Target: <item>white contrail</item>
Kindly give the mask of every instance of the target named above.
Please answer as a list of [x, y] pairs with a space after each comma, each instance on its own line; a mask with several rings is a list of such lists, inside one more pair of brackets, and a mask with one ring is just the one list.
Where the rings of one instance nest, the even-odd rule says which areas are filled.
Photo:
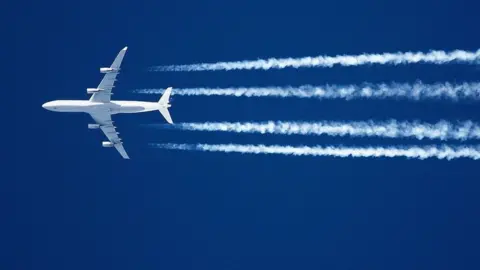
[[320, 135], [341, 136], [364, 137], [408, 138], [448, 140], [459, 140], [480, 139], [480, 126], [470, 121], [466, 121], [455, 124], [443, 120], [434, 124], [422, 123], [415, 121], [409, 122], [392, 120], [379, 122], [371, 121], [347, 122], [321, 121], [319, 122], [286, 122], [280, 121], [256, 122], [217, 122], [195, 123], [181, 123], [173, 125], [151, 125], [167, 128], [173, 128], [196, 131], [217, 131], [243, 133], [279, 134], [292, 135]]
[[480, 159], [480, 146], [460, 146], [456, 147], [452, 146], [428, 146], [382, 147], [341, 147], [328, 146], [324, 147], [318, 146], [313, 147], [299, 146], [300, 147], [273, 145], [269, 146], [263, 145], [213, 144], [152, 144], [153, 147], [165, 149], [196, 151], [223, 152], [228, 153], [233, 152], [240, 153], [263, 154], [276, 154], [300, 156], [322, 156], [345, 157], [402, 157], [419, 159], [434, 158], [452, 160], [450, 159], [463, 158]]
[[336, 65], [345, 66], [354, 66], [374, 64], [388, 64], [393, 65], [417, 63], [443, 64], [452, 62], [459, 63], [478, 63], [480, 60], [480, 49], [476, 51], [455, 50], [450, 52], [434, 50], [427, 53], [421, 52], [405, 52], [374, 54], [348, 55], [308, 57], [296, 58], [276, 58], [253, 60], [227, 62], [207, 63], [184, 65], [172, 65], [151, 67], [150, 71], [204, 71], [227, 70], [245, 70], [258, 69], [262, 70], [277, 69], [281, 69], [289, 67], [293, 68], [316, 67], [331, 67]]
[[[257, 97], [274, 97], [285, 98], [289, 97], [302, 98], [333, 99], [344, 99], [348, 100], [355, 99], [409, 99], [413, 100], [432, 99], [445, 99], [454, 100], [465, 99], [480, 100], [480, 82], [454, 84], [446, 83], [426, 84], [418, 82], [413, 84], [403, 83], [377, 84], [351, 85], [331, 85], [319, 86], [305, 85], [297, 87], [288, 86], [282, 87], [261, 87], [215, 88], [193, 88], [175, 89], [172, 94], [184, 96], [214, 96]], [[138, 89], [133, 92], [145, 94], [160, 94], [164, 92], [164, 89]]]

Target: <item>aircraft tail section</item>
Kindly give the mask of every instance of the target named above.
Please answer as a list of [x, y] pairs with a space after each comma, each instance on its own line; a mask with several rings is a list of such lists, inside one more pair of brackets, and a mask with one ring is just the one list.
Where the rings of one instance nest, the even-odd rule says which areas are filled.
[[159, 104], [159, 111], [166, 120], [168, 123], [173, 124], [173, 122], [169, 112], [168, 109], [168, 108], [172, 106], [169, 103], [170, 96], [172, 91], [172, 87], [168, 87], [170, 88], [167, 88], [158, 102]]
[[172, 119], [168, 110], [168, 108], [164, 107], [160, 107], [159, 111], [166, 120], [168, 123], [173, 124], [173, 123]]
[[172, 87], [168, 87], [165, 91], [162, 96], [158, 102], [158, 103], [168, 105], [169, 103], [170, 96], [172, 91]]

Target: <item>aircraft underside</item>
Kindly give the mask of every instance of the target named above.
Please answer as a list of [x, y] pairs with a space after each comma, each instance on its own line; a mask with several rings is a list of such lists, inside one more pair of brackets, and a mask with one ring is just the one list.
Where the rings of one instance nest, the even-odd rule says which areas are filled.
[[124, 159], [130, 159], [124, 148], [122, 140], [119, 136], [113, 121], [111, 115], [115, 114], [130, 113], [138, 113], [158, 110], [168, 123], [172, 124], [173, 122], [168, 110], [170, 106], [169, 101], [172, 90], [172, 87], [167, 88], [158, 102], [128, 101], [111, 101], [112, 92], [116, 78], [120, 70], [120, 66], [127, 49], [127, 46], [119, 52], [110, 67], [100, 68], [100, 73], [105, 74], [99, 85], [95, 88], [87, 88], [87, 93], [92, 95], [89, 100], [57, 100], [44, 103], [42, 107], [50, 111], [65, 112], [81, 112], [90, 114], [96, 124], [88, 124], [88, 129], [99, 129], [104, 133], [108, 140], [101, 143], [103, 147], [114, 147]]

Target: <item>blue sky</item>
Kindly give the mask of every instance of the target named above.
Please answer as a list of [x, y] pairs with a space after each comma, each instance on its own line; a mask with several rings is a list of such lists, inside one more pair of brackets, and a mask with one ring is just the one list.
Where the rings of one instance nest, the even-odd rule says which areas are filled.
[[[87, 99], [86, 88], [97, 86], [101, 78], [97, 68], [110, 64], [121, 47], [129, 46], [114, 95], [115, 99], [157, 101], [159, 96], [131, 93], [138, 88], [252, 86], [318, 84], [350, 84], [390, 82], [472, 82], [478, 80], [479, 68], [471, 65], [429, 65], [338, 67], [327, 69], [174, 73], [148, 73], [149, 66], [281, 57], [461, 49], [478, 50], [478, 1], [275, 1], [244, 1], [237, 3], [226, 1], [84, 1], [72, 3], [54, 0], [45, 2], [14, 3], [14, 11], [5, 16], [14, 23], [7, 26], [14, 34], [14, 48], [6, 59], [15, 62], [13, 81], [4, 85], [6, 100], [26, 102], [21, 106], [15, 105], [15, 144], [7, 142], [6, 149], [15, 155], [14, 171], [2, 177], [0, 207], [3, 217], [0, 249], [2, 269], [367, 269], [478, 269], [479, 184], [478, 161], [463, 159], [448, 161], [435, 160], [322, 158], [165, 151], [149, 148], [148, 143], [245, 143], [327, 145], [358, 145], [425, 144], [412, 139], [349, 138], [212, 133], [149, 129], [140, 125], [165, 122], [158, 112], [115, 116], [115, 120], [132, 160], [125, 162], [114, 150], [102, 148], [103, 133], [86, 129], [91, 120], [88, 115], [52, 113], [41, 108], [42, 103], [57, 99]], [[359, 101], [175, 96], [171, 113], [175, 122], [297, 120], [418, 120], [434, 122], [440, 120], [479, 120], [478, 103], [439, 101]]]

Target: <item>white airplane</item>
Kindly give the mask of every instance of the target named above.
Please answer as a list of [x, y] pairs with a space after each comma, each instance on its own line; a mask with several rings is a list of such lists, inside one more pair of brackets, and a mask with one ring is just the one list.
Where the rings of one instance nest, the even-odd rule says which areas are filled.
[[102, 147], [115, 147], [124, 159], [130, 159], [124, 148], [123, 144], [116, 131], [110, 115], [124, 113], [136, 113], [153, 111], [157, 110], [161, 113], [168, 123], [172, 124], [173, 122], [169, 113], [168, 108], [172, 106], [169, 103], [169, 98], [171, 94], [172, 87], [167, 88], [158, 102], [124, 101], [115, 101], [111, 100], [112, 91], [116, 77], [119, 73], [121, 64], [127, 49], [125, 46], [118, 54], [110, 67], [100, 68], [100, 72], [105, 74], [97, 88], [87, 88], [87, 93], [92, 95], [89, 100], [58, 100], [47, 102], [41, 106], [47, 110], [61, 112], [82, 112], [90, 114], [97, 124], [88, 124], [88, 129], [101, 129], [109, 140], [102, 142]]

